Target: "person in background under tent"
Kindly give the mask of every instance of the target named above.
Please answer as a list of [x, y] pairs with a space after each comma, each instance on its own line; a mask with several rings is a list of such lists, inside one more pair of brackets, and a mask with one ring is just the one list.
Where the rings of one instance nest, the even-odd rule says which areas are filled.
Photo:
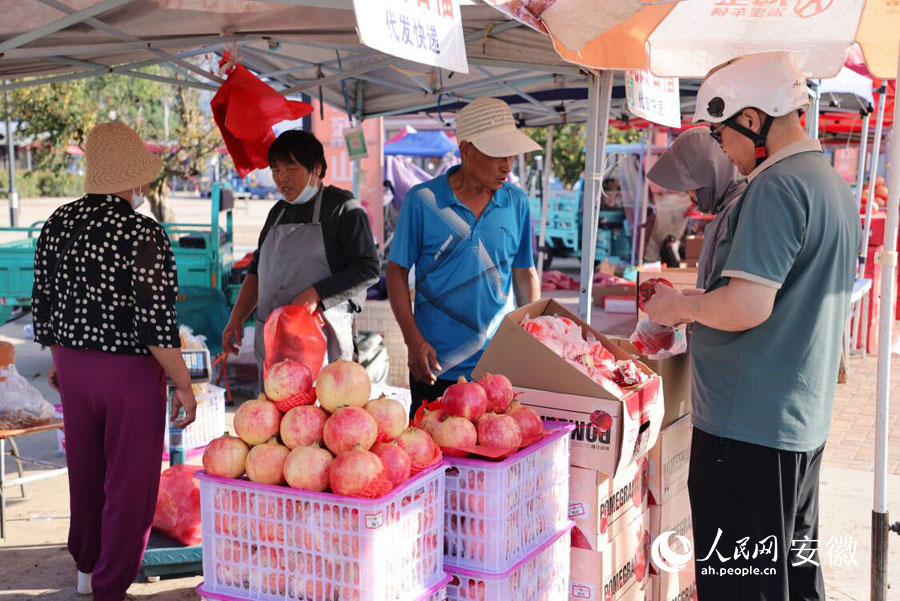
[[709, 129], [705, 127], [696, 127], [681, 133], [648, 172], [647, 177], [657, 185], [670, 190], [688, 192], [701, 212], [716, 216], [706, 226], [698, 267], [697, 288], [705, 290], [709, 285], [715, 262], [715, 251], [726, 232], [728, 214], [747, 186], [746, 179], [739, 174], [736, 168], [709, 134]]

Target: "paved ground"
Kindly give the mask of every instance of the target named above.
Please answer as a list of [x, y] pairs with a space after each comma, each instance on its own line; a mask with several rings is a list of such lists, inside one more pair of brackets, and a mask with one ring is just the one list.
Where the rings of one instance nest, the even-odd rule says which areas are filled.
[[[849, 383], [838, 387], [831, 435], [827, 445], [821, 479], [821, 530], [819, 547], [822, 554], [829, 600], [862, 601], [869, 599], [870, 529], [873, 484], [875, 375], [876, 359], [854, 358]], [[8, 506], [8, 537], [0, 546], [0, 601], [15, 601], [37, 598], [57, 601], [83, 599], [73, 593], [74, 567], [64, 547], [68, 526], [68, 498], [65, 478], [26, 485], [27, 498], [20, 500], [18, 490], [10, 492]], [[58, 397], [44, 382], [50, 362], [49, 354], [23, 336], [24, 326], [30, 322], [24, 317], [0, 327], [0, 339], [13, 341], [17, 346], [19, 371], [34, 382], [49, 401], [56, 403]], [[180, 601], [197, 598], [193, 590], [202, 578], [167, 579], [155, 584], [135, 584], [129, 591], [140, 598], [164, 601]], [[236, 246], [252, 249], [270, 203], [251, 200], [245, 213], [240, 205], [236, 216]], [[896, 519], [900, 514], [900, 433], [893, 427], [897, 418], [891, 417], [889, 464], [889, 507]], [[20, 440], [23, 454], [51, 461], [64, 461], [57, 453], [54, 433], [45, 433]], [[175, 206], [180, 221], [194, 222], [204, 221], [209, 204], [195, 199], [180, 199]], [[892, 537], [888, 579], [896, 584], [888, 599], [900, 601], [900, 540]], [[29, 223], [47, 215], [60, 202], [25, 200], [22, 222]], [[853, 563], [848, 566], [837, 565], [836, 556], [828, 557], [827, 548], [837, 549], [840, 538], [854, 546]], [[900, 360], [898, 356], [892, 374], [892, 416], [900, 413]], [[0, 223], [7, 224], [8, 213], [4, 204], [0, 202]], [[612, 329], [620, 329], [622, 324], [614, 319], [606, 322]], [[14, 469], [12, 462], [7, 460], [7, 471]]]

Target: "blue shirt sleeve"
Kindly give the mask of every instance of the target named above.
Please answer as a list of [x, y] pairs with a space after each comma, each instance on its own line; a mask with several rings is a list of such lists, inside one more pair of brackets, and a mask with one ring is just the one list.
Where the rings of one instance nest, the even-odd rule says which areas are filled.
[[418, 189], [412, 189], [406, 196], [400, 211], [395, 229], [390, 251], [389, 260], [409, 270], [417, 261], [422, 247], [422, 221], [421, 202], [418, 196]]
[[534, 267], [533, 246], [533, 232], [531, 215], [527, 197], [523, 195], [520, 199], [520, 214], [522, 220], [520, 230], [522, 234], [519, 247], [513, 260], [512, 266], [515, 268], [529, 268]]
[[721, 274], [730, 278], [735, 277], [778, 289], [783, 285], [794, 263], [803, 243], [807, 221], [807, 212], [803, 200], [797, 193], [782, 182], [776, 181], [759, 181], [750, 185], [740, 206], [730, 251]]

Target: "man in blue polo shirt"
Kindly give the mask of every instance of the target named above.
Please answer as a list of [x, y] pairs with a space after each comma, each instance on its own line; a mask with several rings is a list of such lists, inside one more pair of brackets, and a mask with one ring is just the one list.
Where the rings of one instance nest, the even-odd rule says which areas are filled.
[[718, 246], [710, 281], [705, 290], [680, 293], [661, 288], [645, 308], [651, 319], [662, 324], [693, 323], [691, 350], [693, 369], [693, 435], [688, 486], [692, 508], [699, 601], [825, 601], [818, 525], [819, 471], [829, 428], [843, 332], [848, 314], [860, 239], [859, 217], [849, 187], [823, 156], [819, 143], [806, 137], [798, 114], [809, 105], [806, 79], [790, 53], [773, 52], [743, 56], [711, 71], [700, 86], [694, 120], [711, 124], [711, 133], [750, 183], [729, 215], [726, 234]]
[[[394, 234], [387, 271], [387, 283], [391, 305], [408, 347], [413, 414], [423, 400], [435, 400], [461, 375], [468, 378], [505, 314], [516, 307], [516, 294], [521, 305], [539, 300], [540, 288], [532, 256], [532, 229], [527, 197], [524, 192], [506, 182], [515, 156], [540, 149], [539, 145], [517, 130], [510, 108], [502, 100], [480, 97], [459, 111], [457, 118], [457, 135], [462, 163], [443, 175], [412, 188], [405, 197]], [[415, 311], [413, 315], [407, 276], [415, 265]]]

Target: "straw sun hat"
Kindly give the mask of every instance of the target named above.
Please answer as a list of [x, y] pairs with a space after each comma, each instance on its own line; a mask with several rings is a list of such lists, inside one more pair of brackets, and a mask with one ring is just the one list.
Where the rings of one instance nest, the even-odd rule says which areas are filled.
[[491, 157], [509, 157], [529, 152], [542, 150], [540, 146], [529, 137], [517, 130], [513, 115], [508, 105], [502, 100], [481, 96], [460, 110], [457, 116], [457, 138], [459, 142], [467, 141], [473, 144], [479, 151]]
[[161, 158], [149, 151], [136, 132], [125, 124], [114, 121], [98, 124], [89, 132], [85, 148], [86, 172], [84, 187], [85, 193], [108, 194], [138, 188], [150, 183], [159, 172], [162, 164]]

